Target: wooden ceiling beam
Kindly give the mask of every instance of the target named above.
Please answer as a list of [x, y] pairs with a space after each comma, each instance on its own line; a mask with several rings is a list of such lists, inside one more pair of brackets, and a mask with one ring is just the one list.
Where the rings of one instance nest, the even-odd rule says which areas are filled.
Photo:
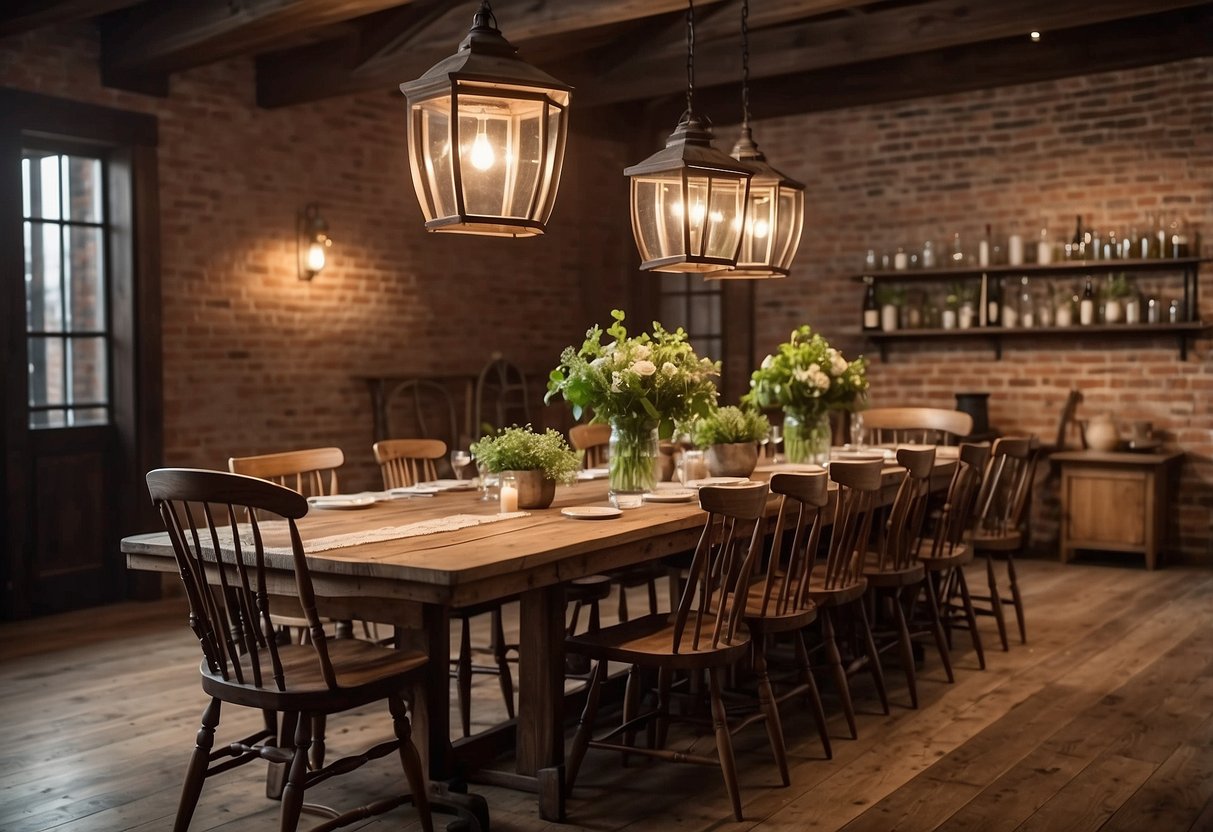
[[[1202, 4], [1199, 0], [1104, 0], [1096, 4], [1059, 3], [1055, 0], [932, 0], [920, 4], [894, 7], [865, 14], [790, 24], [750, 32], [751, 78], [774, 77], [1021, 35], [1026, 39], [1029, 30], [1051, 31]], [[576, 84], [579, 76], [586, 79], [579, 100], [582, 106], [659, 97], [677, 92], [685, 86], [684, 74], [680, 71], [683, 53], [682, 44], [672, 44], [663, 52], [636, 56], [615, 70], [597, 74], [589, 66], [572, 72], [569, 82]], [[696, 86], [707, 87], [735, 82], [739, 74], [740, 36], [736, 35], [696, 44]], [[899, 84], [904, 78], [890, 75], [885, 83]]]
[[[372, 34], [368, 31], [346, 41], [309, 45], [257, 57], [257, 99], [260, 106], [273, 107], [374, 90], [392, 91], [398, 84], [419, 76], [431, 66], [454, 52], [470, 27], [477, 2], [463, 2], [425, 28], [374, 49], [366, 49], [365, 40]], [[664, 14], [686, 8], [685, 0], [530, 0], [529, 3], [497, 7], [499, 26], [506, 38], [521, 49], [524, 59], [526, 43], [559, 35], [574, 37], [576, 33]], [[715, 5], [724, 0], [698, 0], [696, 8]]]
[[43, 27], [82, 20], [109, 13], [136, 4], [140, 0], [7, 0], [0, 8], [0, 38]]
[[157, 0], [109, 17], [102, 20], [102, 65], [104, 73], [114, 78], [163, 75], [238, 55], [260, 52], [306, 31], [340, 23], [406, 4], [412, 0], [242, 0], [238, 3], [165, 0]]
[[[1005, 86], [1032, 83], [1213, 55], [1213, 3], [1198, 7], [1072, 29], [1047, 31], [1037, 44], [1022, 36], [770, 78], [751, 87], [751, 108], [756, 120], [841, 108], [879, 104]], [[734, 84], [696, 91], [696, 107], [723, 122], [738, 110], [739, 86]], [[665, 100], [672, 124], [681, 98], [672, 94]], [[727, 145], [732, 137], [718, 135], [718, 144]], [[761, 143], [761, 130], [755, 138]]]

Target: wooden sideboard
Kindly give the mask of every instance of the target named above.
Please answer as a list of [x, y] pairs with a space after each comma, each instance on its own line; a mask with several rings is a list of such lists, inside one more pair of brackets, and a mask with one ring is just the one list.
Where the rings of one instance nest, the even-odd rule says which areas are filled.
[[1061, 467], [1061, 499], [1062, 503], [1060, 557], [1063, 563], [1068, 562], [1077, 550], [1092, 550], [1143, 553], [1149, 570], [1156, 568], [1165, 545], [1171, 506], [1172, 488], [1183, 454], [1179, 452], [1154, 453], [1099, 452], [1087, 450], [1055, 453], [1050, 458]]

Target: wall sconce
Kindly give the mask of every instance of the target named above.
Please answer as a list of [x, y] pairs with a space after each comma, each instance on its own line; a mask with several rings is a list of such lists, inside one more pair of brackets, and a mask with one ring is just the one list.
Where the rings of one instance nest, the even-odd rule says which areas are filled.
[[310, 203], [298, 215], [297, 251], [299, 276], [300, 280], [309, 281], [324, 269], [327, 259], [327, 249], [333, 244], [328, 234], [328, 224], [320, 214], [318, 203]]

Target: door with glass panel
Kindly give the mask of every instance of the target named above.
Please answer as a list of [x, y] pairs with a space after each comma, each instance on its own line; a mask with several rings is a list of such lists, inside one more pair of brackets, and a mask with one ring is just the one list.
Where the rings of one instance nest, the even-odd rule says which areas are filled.
[[26, 143], [21, 153], [22, 227], [24, 246], [24, 299], [26, 400], [25, 561], [17, 570], [25, 589], [29, 613], [41, 614], [92, 605], [120, 597], [121, 564], [116, 553], [112, 495], [117, 447], [111, 392], [113, 346], [110, 322], [109, 244], [113, 236], [108, 207], [106, 154], [85, 146]]

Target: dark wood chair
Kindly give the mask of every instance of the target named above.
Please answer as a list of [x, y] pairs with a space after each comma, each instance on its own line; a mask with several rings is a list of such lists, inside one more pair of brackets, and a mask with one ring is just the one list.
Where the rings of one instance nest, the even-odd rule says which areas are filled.
[[[384, 438], [394, 435], [419, 436], [443, 440], [450, 447], [466, 447], [471, 440], [468, 424], [461, 430], [455, 402], [447, 386], [433, 379], [407, 379], [396, 384], [384, 397]], [[472, 383], [469, 378], [466, 385], [464, 422], [469, 422], [472, 417]]]
[[990, 452], [990, 445], [962, 443], [959, 449], [959, 460], [950, 483], [944, 504], [934, 518], [934, 533], [919, 543], [917, 555], [926, 572], [927, 592], [933, 592], [951, 645], [951, 630], [961, 622], [968, 631], [981, 670], [986, 668], [983, 646], [977, 626], [975, 610], [963, 568], [974, 561], [974, 552], [967, 539], [972, 532], [978, 495]]
[[863, 574], [864, 556], [869, 547], [877, 504], [882, 485], [883, 459], [867, 461], [832, 461], [829, 467], [829, 478], [837, 485], [829, 541], [824, 563], [813, 563], [810, 567], [809, 597], [818, 609], [822, 624], [822, 640], [852, 738], [858, 737], [853, 703], [848, 680], [848, 668], [844, 665], [838, 643], [839, 625], [846, 614], [857, 631], [860, 643], [884, 713], [890, 713], [882, 668], [871, 630], [866, 608], [867, 581]]
[[[774, 534], [765, 562], [756, 566], [754, 582], [750, 586], [743, 616], [753, 639], [753, 671], [758, 684], [759, 712], [734, 727], [734, 734], [758, 719], [764, 719], [784, 786], [790, 783], [779, 710], [782, 703], [807, 694], [826, 757], [833, 758], [823, 709], [804, 638], [804, 631], [817, 620], [818, 611], [809, 594], [809, 580], [823, 525], [823, 512], [829, 503], [828, 475], [824, 471], [816, 473], [776, 473], [770, 479], [770, 490], [781, 498]], [[769, 680], [767, 651], [771, 641], [778, 636], [791, 637], [797, 664], [799, 684], [773, 698]], [[784, 545], [790, 535], [791, 541], [784, 557]]]
[[[341, 813], [321, 807], [307, 807], [332, 818], [317, 828], [334, 829], [413, 802], [427, 832], [433, 830], [421, 760], [411, 740], [411, 730], [402, 694], [429, 658], [421, 652], [394, 650], [361, 640], [329, 641], [319, 616], [303, 546], [295, 521], [307, 513], [307, 500], [295, 491], [251, 477], [212, 471], [161, 468], [146, 475], [150, 495], [169, 533], [190, 608], [190, 624], [202, 647], [201, 684], [210, 701], [204, 710], [174, 823], [175, 832], [187, 831], [206, 778], [259, 759], [288, 767], [282, 796], [280, 830], [296, 830], [308, 787], [397, 752], [410, 791]], [[335, 714], [386, 700], [396, 736], [356, 756], [343, 758], [317, 770], [309, 770], [308, 757], [314, 716]], [[297, 614], [306, 621], [311, 636], [309, 645], [277, 645], [270, 616], [265, 557], [259, 513], [281, 517], [288, 525]], [[245, 739], [214, 749], [215, 734], [223, 703], [262, 710], [266, 728]], [[281, 740], [276, 740], [277, 716], [282, 715]]]
[[[652, 614], [565, 640], [568, 651], [589, 657], [593, 664], [586, 702], [567, 762], [567, 788], [571, 792], [589, 747], [650, 756], [659, 759], [720, 767], [736, 820], [743, 819], [729, 726], [721, 693], [721, 673], [744, 659], [750, 647], [750, 633], [743, 620], [753, 568], [762, 544], [768, 486], [763, 483], [734, 487], [705, 487], [699, 491], [700, 506], [708, 513], [677, 608], [671, 614]], [[709, 756], [609, 741], [617, 735], [635, 731], [642, 722], [664, 723], [669, 720], [669, 680], [674, 671], [707, 675], [717, 754]], [[631, 666], [630, 683], [646, 669], [658, 671], [658, 701], [656, 710], [639, 716], [625, 706], [624, 723], [599, 740], [591, 738], [608, 662], [619, 662]]]
[[912, 641], [920, 635], [931, 635], [935, 642], [949, 682], [955, 681], [949, 652], [935, 595], [930, 592], [925, 593], [927, 610], [925, 631], [912, 631], [909, 625], [909, 611], [925, 582], [925, 568], [918, 555], [924, 536], [927, 507], [930, 494], [930, 480], [936, 453], [934, 446], [902, 447], [897, 450], [897, 462], [906, 470], [889, 512], [878, 547], [868, 554], [864, 570], [875, 611], [880, 611], [883, 596], [891, 613], [893, 634], [886, 646], [898, 645], [912, 707], [919, 707]]
[[[1001, 437], [994, 442], [978, 500], [978, 517], [972, 536], [972, 542], [976, 555], [986, 555], [989, 596], [973, 596], [978, 614], [993, 616], [997, 624], [1003, 651], [1009, 650], [1004, 606], [1012, 606], [1015, 612], [1021, 643], [1026, 643], [1026, 627], [1022, 597], [1015, 570], [1014, 555], [1022, 549], [1025, 541], [1024, 529], [1038, 454], [1035, 449], [1035, 436]], [[995, 562], [999, 557], [1005, 561], [1011, 599], [1002, 598], [999, 589]]]
[[515, 424], [522, 425], [531, 422], [530, 400], [526, 376], [518, 367], [498, 354], [494, 355], [479, 374], [474, 389], [474, 401], [472, 435], [478, 438], [484, 434], [486, 426], [490, 428], [489, 432]]
[[376, 462], [380, 467], [384, 488], [389, 489], [412, 486], [419, 482], [437, 480], [436, 462], [446, 457], [447, 443], [437, 439], [386, 439], [373, 444], [373, 454]]
[[890, 408], [872, 408], [861, 413], [868, 444], [956, 444], [959, 438], [972, 433], [973, 421], [970, 415], [961, 411], [924, 407], [894, 407]]

